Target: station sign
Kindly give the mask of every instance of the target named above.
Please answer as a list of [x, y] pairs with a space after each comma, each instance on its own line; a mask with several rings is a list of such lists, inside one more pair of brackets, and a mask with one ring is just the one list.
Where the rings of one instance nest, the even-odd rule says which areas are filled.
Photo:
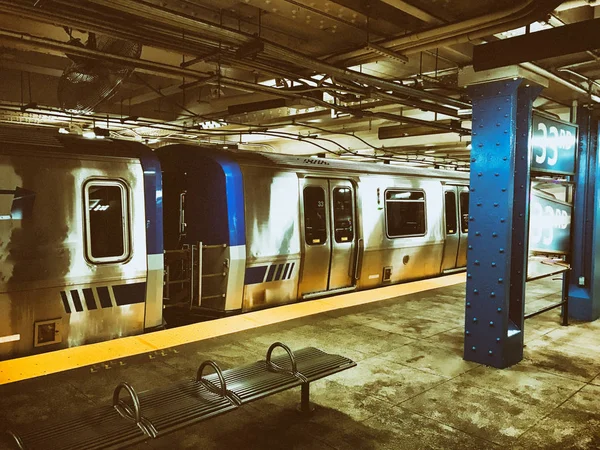
[[540, 196], [535, 194], [531, 194], [530, 211], [529, 246], [529, 252], [552, 254], [564, 254], [569, 253], [571, 221], [573, 209], [572, 205], [559, 200], [544, 196]]
[[565, 122], [534, 112], [532, 116], [532, 120], [531, 171], [554, 174], [573, 175], [575, 172], [575, 163], [577, 151], [578, 126], [571, 123]]

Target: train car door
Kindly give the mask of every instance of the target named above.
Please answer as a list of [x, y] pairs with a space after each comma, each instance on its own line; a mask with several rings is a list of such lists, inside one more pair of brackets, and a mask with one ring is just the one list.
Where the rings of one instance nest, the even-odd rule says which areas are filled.
[[445, 186], [443, 191], [444, 199], [444, 219], [445, 242], [441, 269], [444, 271], [452, 270], [457, 268], [457, 257], [459, 248], [460, 236], [459, 232], [458, 213], [457, 190], [456, 186]]
[[306, 178], [300, 181], [301, 191], [301, 210], [303, 233], [302, 245], [303, 251], [303, 258], [300, 293], [304, 299], [325, 294], [331, 291], [341, 291], [354, 289], [355, 285], [352, 270], [356, 248], [355, 207], [354, 187], [350, 181]]
[[459, 223], [460, 227], [459, 232], [460, 236], [459, 241], [459, 245], [457, 259], [457, 267], [461, 268], [467, 265], [468, 232], [469, 220], [469, 188], [466, 186], [459, 186], [457, 187], [459, 198], [458, 207], [459, 205]]
[[468, 229], [468, 204], [469, 198], [468, 187], [462, 186], [446, 185], [444, 188], [444, 223], [445, 239], [444, 252], [442, 262], [442, 272], [460, 269], [466, 266]]

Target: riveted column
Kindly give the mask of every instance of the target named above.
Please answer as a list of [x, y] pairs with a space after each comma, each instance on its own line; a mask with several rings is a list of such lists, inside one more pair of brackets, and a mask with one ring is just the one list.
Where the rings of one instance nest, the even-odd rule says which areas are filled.
[[597, 181], [600, 174], [598, 163], [598, 145], [599, 121], [597, 115], [586, 107], [579, 107], [577, 111], [577, 123], [579, 127], [579, 150], [575, 177], [576, 187], [574, 203], [572, 247], [572, 271], [568, 288], [569, 304], [569, 316], [577, 320], [590, 321], [597, 319], [600, 315], [600, 199], [600, 182]]
[[530, 174], [529, 149], [532, 104], [542, 88], [520, 78], [468, 86], [473, 105], [472, 145], [470, 169], [469, 240], [468, 247], [464, 355], [464, 359], [500, 368], [509, 367], [523, 358], [523, 333], [527, 248]]

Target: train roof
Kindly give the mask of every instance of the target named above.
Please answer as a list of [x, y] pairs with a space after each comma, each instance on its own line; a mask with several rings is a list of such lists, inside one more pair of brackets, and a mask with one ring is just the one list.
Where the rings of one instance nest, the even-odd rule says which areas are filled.
[[198, 158], [208, 158], [217, 161], [224, 157], [241, 165], [251, 165], [331, 172], [365, 173], [412, 176], [465, 180], [469, 180], [469, 173], [449, 170], [385, 164], [363, 163], [355, 161], [344, 161], [333, 159], [286, 155], [282, 154], [250, 151], [244, 150], [228, 150], [203, 146], [186, 144], [176, 144], [161, 147], [158, 152], [161, 163], [176, 160], [183, 162], [189, 167], [189, 163]]
[[141, 143], [131, 141], [107, 139], [90, 139], [71, 134], [60, 134], [54, 129], [37, 128], [13, 126], [1, 126], [0, 131], [0, 153], [5, 152], [13, 148], [20, 153], [27, 151], [61, 154], [84, 155], [99, 157], [116, 157], [142, 159], [155, 159], [151, 149]]

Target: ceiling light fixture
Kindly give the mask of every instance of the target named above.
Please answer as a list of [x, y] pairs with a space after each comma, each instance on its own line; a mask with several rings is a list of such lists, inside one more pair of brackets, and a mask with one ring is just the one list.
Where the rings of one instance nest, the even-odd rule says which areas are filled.
[[405, 64], [409, 61], [408, 57], [402, 54], [394, 52], [386, 48], [370, 42], [366, 45], [366, 49], [374, 52], [383, 56], [400, 62]]

